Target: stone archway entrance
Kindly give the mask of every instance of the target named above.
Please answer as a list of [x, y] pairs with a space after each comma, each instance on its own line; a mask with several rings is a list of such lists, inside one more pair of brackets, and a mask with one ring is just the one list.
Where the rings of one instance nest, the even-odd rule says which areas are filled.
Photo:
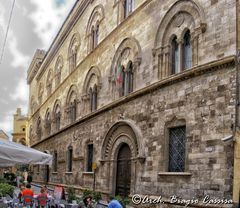
[[141, 177], [139, 173], [145, 160], [143, 137], [142, 138], [141, 130], [137, 127], [133, 121], [129, 120], [122, 120], [115, 123], [107, 132], [104, 140], [102, 146], [101, 156], [101, 160], [100, 160], [103, 170], [107, 170], [104, 179], [105, 181], [103, 187], [107, 190], [113, 195], [129, 196], [129, 194], [135, 193], [137, 185], [138, 177]]
[[116, 185], [116, 194], [114, 195], [120, 195], [124, 197], [126, 197], [130, 194], [131, 178], [131, 151], [129, 146], [125, 143], [123, 143], [120, 148], [117, 157], [117, 166]]

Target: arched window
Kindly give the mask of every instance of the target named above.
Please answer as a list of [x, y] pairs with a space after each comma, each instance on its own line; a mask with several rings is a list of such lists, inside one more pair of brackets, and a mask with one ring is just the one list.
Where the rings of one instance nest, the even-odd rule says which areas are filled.
[[67, 109], [66, 107], [67, 116], [69, 119], [70, 123], [72, 123], [76, 120], [77, 116], [77, 91], [78, 93], [77, 87], [76, 85], [72, 85], [70, 88], [67, 96], [66, 105]]
[[47, 96], [49, 96], [51, 94], [52, 90], [52, 80], [53, 82], [52, 75], [52, 70], [49, 70], [47, 77], [46, 87], [47, 91]]
[[80, 43], [80, 39], [78, 34], [76, 34], [78, 33], [74, 34], [72, 38], [69, 46], [68, 57], [69, 65], [69, 69], [70, 73], [76, 68], [77, 64], [77, 56], [78, 50]]
[[30, 108], [31, 114], [35, 114], [33, 113], [35, 112], [37, 108], [37, 104], [34, 98], [34, 96], [32, 96], [30, 106], [31, 104]]
[[95, 111], [97, 108], [97, 85], [95, 84], [93, 88], [90, 88], [90, 93], [89, 91], [90, 97], [90, 104], [91, 112]]
[[188, 69], [192, 67], [192, 52], [191, 37], [190, 32], [191, 31], [187, 30], [184, 36], [183, 49], [183, 68], [184, 66], [183, 70], [184, 70]]
[[113, 98], [114, 99], [122, 96], [127, 95], [132, 92], [137, 88], [137, 79], [136, 81], [137, 73], [138, 72], [141, 62], [141, 48], [137, 40], [133, 38], [127, 38], [122, 41], [117, 50], [113, 58], [111, 69], [110, 77], [110, 92], [112, 92]]
[[61, 111], [59, 103], [57, 103], [54, 108], [54, 114], [55, 126], [55, 130], [58, 131], [60, 130], [61, 124]]
[[51, 131], [51, 116], [49, 111], [46, 113], [45, 122], [46, 135], [50, 135]]
[[132, 13], [134, 5], [134, 0], [124, 0], [123, 4], [124, 12], [124, 18], [128, 17], [130, 13], [131, 14]]
[[92, 50], [97, 47], [98, 43], [99, 35], [99, 24], [97, 23], [95, 27], [93, 26], [92, 25], [91, 36], [91, 50]]
[[77, 105], [76, 100], [73, 100], [70, 104], [70, 109], [71, 107], [70, 113], [71, 123], [75, 121], [77, 117]]
[[41, 83], [39, 84], [38, 93], [38, 97], [39, 105], [43, 104], [42, 103], [43, 94], [44, 90], [43, 89], [43, 84]]
[[95, 47], [95, 33], [94, 26], [92, 26], [91, 35], [91, 49], [92, 51]]
[[84, 106], [86, 106], [85, 111], [88, 113], [97, 110], [98, 104], [99, 95], [99, 91], [101, 88], [101, 77], [99, 69], [96, 67], [92, 67], [87, 74], [84, 82], [83, 91], [83, 95], [86, 97]]
[[86, 35], [88, 39], [88, 52], [90, 52], [95, 48], [96, 48], [99, 42], [100, 26], [102, 19], [103, 21], [104, 15], [104, 9], [103, 5], [99, 4], [93, 10], [88, 22], [87, 26]]
[[133, 84], [134, 80], [133, 67], [132, 61], [129, 61], [126, 67], [126, 69], [124, 66], [120, 66], [119, 69], [117, 80], [118, 83], [121, 88], [119, 91], [120, 95], [121, 96], [125, 96], [132, 92], [133, 92]]
[[41, 118], [39, 117], [37, 121], [36, 132], [38, 140], [40, 140], [42, 135], [42, 129], [41, 122]]
[[62, 56], [59, 56], [56, 62], [55, 69], [55, 87], [58, 87], [60, 85], [61, 81], [61, 73], [63, 66], [63, 60]]
[[73, 154], [73, 150], [71, 146], [69, 148], [68, 146], [67, 158], [67, 162], [68, 160], [67, 165], [67, 170], [68, 172], [72, 172], [72, 168]]
[[179, 46], [177, 42], [177, 37], [175, 36], [172, 41], [171, 44], [172, 60], [172, 74], [175, 74], [180, 72], [179, 57], [180, 59], [179, 54]]
[[98, 21], [95, 29], [95, 48], [98, 44], [99, 34], [99, 24]]

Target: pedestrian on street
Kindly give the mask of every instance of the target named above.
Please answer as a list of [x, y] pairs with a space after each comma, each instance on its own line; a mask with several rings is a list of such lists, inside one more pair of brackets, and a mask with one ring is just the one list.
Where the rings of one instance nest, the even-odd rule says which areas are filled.
[[109, 204], [108, 203], [108, 208], [123, 208], [123, 207], [119, 201], [115, 199], [113, 198], [115, 197], [110, 197], [110, 201], [111, 200]]
[[19, 202], [22, 203], [23, 201], [23, 191], [25, 190], [25, 186], [23, 185], [20, 186], [20, 191], [18, 195]]
[[34, 193], [32, 189], [31, 190], [31, 186], [32, 185], [28, 184], [26, 185], [26, 189], [23, 190], [22, 194], [24, 206], [31, 207], [31, 208], [33, 207], [33, 203], [34, 199], [33, 201]]
[[37, 197], [38, 205], [39, 203], [40, 208], [42, 208], [46, 207], [48, 199], [47, 194], [45, 191], [45, 189], [43, 186], [40, 191], [40, 193]]

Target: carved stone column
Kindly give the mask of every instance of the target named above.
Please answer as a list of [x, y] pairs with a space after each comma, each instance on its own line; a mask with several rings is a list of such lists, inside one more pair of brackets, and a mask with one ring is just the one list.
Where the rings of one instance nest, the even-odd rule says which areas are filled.
[[192, 47], [192, 66], [196, 66], [198, 63], [198, 59], [199, 53], [198, 55], [199, 41], [199, 35], [195, 35], [192, 39], [191, 41]]
[[179, 67], [178, 72], [182, 72], [184, 69], [184, 56], [183, 58], [184, 50], [183, 52], [184, 48], [184, 42], [182, 38], [181, 39], [177, 39], [178, 47], [179, 61]]
[[139, 78], [139, 72], [141, 61], [142, 59], [139, 57], [137, 57], [133, 62], [133, 91], [136, 90], [137, 86], [137, 80], [141, 80]]

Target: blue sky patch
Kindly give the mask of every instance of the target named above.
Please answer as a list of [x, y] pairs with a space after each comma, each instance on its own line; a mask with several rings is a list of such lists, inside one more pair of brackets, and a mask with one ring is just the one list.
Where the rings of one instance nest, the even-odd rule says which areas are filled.
[[61, 6], [64, 5], [66, 0], [55, 0], [57, 5], [57, 6]]

